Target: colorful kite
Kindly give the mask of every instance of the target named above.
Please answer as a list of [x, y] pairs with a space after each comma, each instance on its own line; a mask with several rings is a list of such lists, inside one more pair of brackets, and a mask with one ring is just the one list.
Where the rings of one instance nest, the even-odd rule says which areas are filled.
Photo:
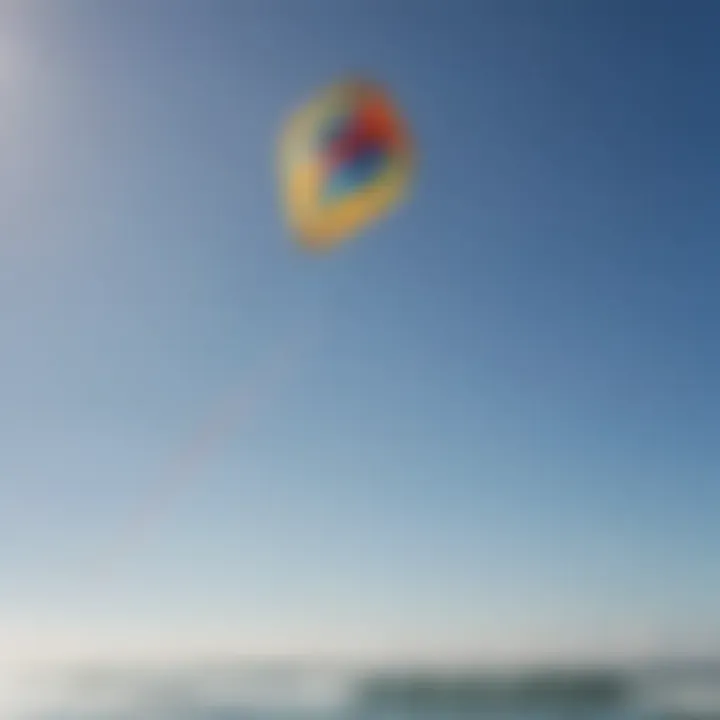
[[352, 80], [334, 85], [320, 94], [290, 118], [280, 143], [279, 163], [284, 207], [288, 224], [300, 243], [309, 249], [328, 250], [354, 235], [387, 213], [406, 195], [414, 164], [413, 144], [406, 126], [386, 92], [375, 84], [360, 80]]

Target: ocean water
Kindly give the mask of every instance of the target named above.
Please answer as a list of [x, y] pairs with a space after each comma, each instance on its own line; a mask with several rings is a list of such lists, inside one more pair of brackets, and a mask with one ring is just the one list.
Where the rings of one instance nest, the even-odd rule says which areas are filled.
[[296, 667], [253, 667], [215, 664], [210, 666], [175, 668], [138, 668], [94, 667], [53, 669], [0, 680], [0, 719], [5, 720], [485, 720], [720, 720], [720, 668], [705, 665], [669, 670], [555, 670], [504, 672], [361, 671]]

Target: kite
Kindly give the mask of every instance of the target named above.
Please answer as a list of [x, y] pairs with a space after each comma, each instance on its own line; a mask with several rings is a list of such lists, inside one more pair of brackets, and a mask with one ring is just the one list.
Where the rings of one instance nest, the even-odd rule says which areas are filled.
[[358, 233], [385, 215], [406, 196], [414, 166], [414, 147], [409, 131], [397, 108], [385, 90], [374, 83], [355, 79], [335, 84], [319, 94], [290, 118], [281, 137], [278, 157], [282, 199], [287, 224], [301, 246], [319, 251], [330, 250]]

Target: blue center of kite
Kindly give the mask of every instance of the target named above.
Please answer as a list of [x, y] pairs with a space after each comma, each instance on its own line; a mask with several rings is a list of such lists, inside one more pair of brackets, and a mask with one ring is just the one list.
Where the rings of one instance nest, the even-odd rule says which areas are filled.
[[383, 148], [377, 146], [365, 148], [337, 167], [328, 178], [323, 188], [323, 198], [327, 200], [335, 200], [358, 189], [371, 182], [382, 173], [388, 162], [388, 157]]

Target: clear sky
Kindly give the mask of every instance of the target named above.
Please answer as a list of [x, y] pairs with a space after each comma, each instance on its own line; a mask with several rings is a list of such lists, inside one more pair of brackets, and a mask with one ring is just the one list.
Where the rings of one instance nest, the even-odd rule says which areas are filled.
[[[720, 139], [720, 6], [714, 2], [494, 2], [126, 0], [122, 2], [3, 2], [0, 12], [0, 642], [3, 656], [91, 648], [233, 648], [243, 651], [289, 651], [517, 654], [554, 650], [640, 652], [647, 648], [720, 642], [720, 482]], [[346, 248], [326, 257], [306, 256], [288, 238], [279, 210], [273, 155], [279, 128], [296, 105], [347, 70], [360, 70], [392, 87], [420, 143], [421, 165], [412, 201]], [[213, 432], [215, 409], [232, 400], [228, 424]], [[138, 505], [149, 508], [146, 532], [132, 519]]]

